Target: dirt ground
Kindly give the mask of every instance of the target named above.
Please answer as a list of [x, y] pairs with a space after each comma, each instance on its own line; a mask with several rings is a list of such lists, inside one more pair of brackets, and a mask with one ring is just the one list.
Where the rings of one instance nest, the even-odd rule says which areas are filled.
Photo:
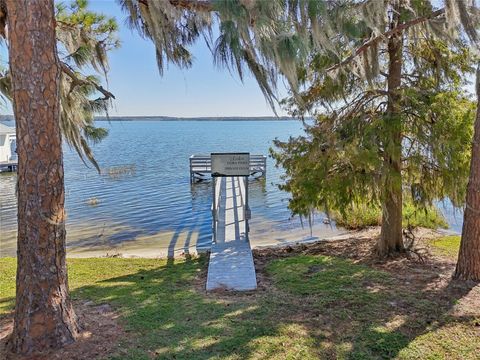
[[12, 354], [6, 350], [8, 338], [12, 331], [13, 327], [13, 320], [12, 316], [7, 317], [0, 320], [0, 359], [11, 360], [63, 360], [92, 359], [103, 358], [118, 351], [119, 341], [127, 339], [126, 333], [117, 320], [118, 316], [108, 304], [96, 305], [87, 301], [73, 303], [75, 308], [79, 323], [82, 327], [78, 341], [59, 350], [43, 354], [37, 354], [26, 356], [17, 356]]
[[[414, 250], [396, 258], [382, 259], [375, 257], [373, 251], [378, 233], [378, 229], [372, 229], [337, 238], [335, 241], [325, 241], [258, 249], [253, 250], [257, 274], [258, 290], [248, 296], [274, 291], [273, 286], [265, 270], [267, 264], [274, 259], [289, 257], [297, 255], [323, 255], [347, 258], [354, 262], [366, 265], [389, 272], [398, 282], [398, 286], [421, 292], [428, 296], [436, 297], [435, 302], [449, 308], [452, 316], [461, 317], [480, 314], [480, 284], [471, 282], [452, 281], [452, 276], [455, 266], [455, 259], [435, 254], [429, 246], [429, 240], [440, 235], [436, 232], [424, 230], [417, 231]], [[47, 354], [25, 357], [12, 356], [5, 350], [8, 337], [11, 333], [13, 325], [12, 316], [0, 320], [0, 359], [22, 360], [27, 359], [92, 359], [101, 358], [120, 351], [120, 343], [124, 348], [128, 341], [128, 335], [122, 327], [115, 311], [107, 304], [98, 306], [90, 302], [75, 302], [76, 313], [80, 315], [79, 320], [83, 327], [79, 341], [60, 350]], [[206, 269], [200, 273], [195, 288], [204, 292]], [[209, 297], [220, 297], [233, 295], [223, 292], [204, 294]], [[476, 325], [480, 337], [480, 323]]]
[[[323, 241], [314, 243], [272, 248], [257, 249], [253, 251], [259, 289], [270, 287], [270, 282], [265, 270], [265, 266], [274, 259], [300, 255], [322, 255], [339, 257], [349, 259], [356, 263], [367, 265], [380, 270], [387, 271], [397, 279], [399, 286], [408, 288], [412, 291], [422, 291], [425, 296], [442, 293], [442, 299], [435, 298], [436, 302], [442, 302], [446, 305], [454, 299], [460, 299], [453, 308], [451, 315], [457, 317], [480, 314], [480, 284], [476, 282], [454, 281], [452, 277], [457, 259], [436, 254], [431, 248], [430, 240], [443, 236], [436, 231], [425, 229], [417, 229], [414, 234], [415, 238], [412, 250], [403, 255], [394, 258], [380, 259], [375, 256], [374, 249], [379, 233], [379, 228], [372, 228], [354, 233], [347, 236], [338, 237], [336, 241]], [[479, 336], [480, 334], [480, 324], [478, 324]]]

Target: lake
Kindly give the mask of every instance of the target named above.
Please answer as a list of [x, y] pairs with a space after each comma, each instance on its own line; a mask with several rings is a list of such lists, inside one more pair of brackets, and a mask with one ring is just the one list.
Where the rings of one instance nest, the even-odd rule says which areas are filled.
[[[285, 139], [302, 133], [302, 123], [294, 120], [266, 121], [101, 121], [98, 125], [109, 129], [109, 136], [94, 148], [95, 156], [105, 174], [99, 175], [92, 166], [87, 167], [68, 146], [64, 146], [67, 223], [67, 243], [70, 253], [96, 255], [95, 251], [127, 253], [147, 255], [167, 248], [169, 252], [180, 251], [188, 245], [200, 249], [208, 247], [211, 241], [211, 181], [191, 185], [189, 175], [189, 158], [191, 154], [217, 152], [245, 152], [267, 155], [274, 138]], [[250, 225], [252, 242], [263, 243], [282, 242], [310, 236], [308, 228], [303, 229], [299, 217], [292, 218], [288, 208], [288, 195], [277, 188], [282, 170], [275, 167], [273, 159], [267, 158], [267, 178], [249, 181], [249, 196], [252, 218]], [[11, 256], [15, 254], [16, 222], [15, 174], [1, 174], [0, 179], [0, 256]], [[314, 230], [316, 236], [328, 236], [339, 232], [333, 227], [322, 223], [323, 216], [319, 215]]]
[[[267, 155], [275, 137], [284, 140], [302, 133], [302, 123], [294, 120], [264, 121], [103, 121], [98, 124], [109, 129], [109, 136], [94, 148], [95, 155], [105, 174], [99, 175], [92, 166], [86, 166], [71, 148], [64, 146], [67, 223], [67, 245], [70, 253], [82, 256], [95, 256], [101, 254], [162, 255], [185, 251], [189, 248], [207, 249], [211, 241], [211, 182], [207, 181], [191, 185], [189, 175], [189, 158], [191, 154], [217, 152], [245, 152]], [[267, 158], [267, 177], [250, 181], [249, 186], [252, 215], [250, 239], [254, 245], [281, 243], [311, 237], [307, 225], [304, 229], [298, 216], [292, 219], [288, 207], [288, 195], [277, 188], [283, 169], [275, 168], [273, 159]], [[15, 174], [0, 174], [0, 256], [15, 256], [16, 220]], [[462, 213], [455, 212], [447, 202], [439, 206], [446, 216], [452, 231], [461, 232]], [[312, 234], [317, 237], [326, 237], [340, 233], [333, 225], [323, 225], [323, 216], [319, 213]]]

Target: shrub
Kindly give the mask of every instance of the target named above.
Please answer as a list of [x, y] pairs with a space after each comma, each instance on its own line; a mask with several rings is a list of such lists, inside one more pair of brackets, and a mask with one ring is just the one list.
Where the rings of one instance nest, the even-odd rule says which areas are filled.
[[[381, 225], [381, 211], [380, 207], [363, 204], [359, 204], [348, 209], [343, 214], [339, 211], [333, 211], [331, 215], [337, 226], [352, 230], [356, 230], [363, 229], [370, 226], [377, 226]], [[410, 201], [405, 201], [403, 207], [403, 226], [421, 227], [433, 229], [444, 228], [448, 228], [448, 224], [439, 210], [433, 206], [429, 206], [425, 208], [418, 208]]]

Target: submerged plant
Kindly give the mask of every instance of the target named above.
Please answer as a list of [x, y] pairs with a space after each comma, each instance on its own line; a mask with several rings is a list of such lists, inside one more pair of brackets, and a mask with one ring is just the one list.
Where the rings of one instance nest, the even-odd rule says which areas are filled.
[[102, 174], [106, 175], [113, 179], [119, 178], [123, 176], [132, 176], [136, 174], [136, 165], [134, 164], [129, 164], [127, 165], [114, 166], [104, 169], [102, 169]]
[[88, 205], [95, 206], [99, 204], [99, 199], [96, 197], [92, 197], [88, 199], [87, 202]]

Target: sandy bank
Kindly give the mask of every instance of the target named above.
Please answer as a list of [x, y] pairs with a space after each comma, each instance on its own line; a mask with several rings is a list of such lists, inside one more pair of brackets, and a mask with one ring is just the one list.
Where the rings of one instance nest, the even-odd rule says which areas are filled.
[[[116, 256], [129, 258], [134, 257], [154, 258], [175, 257], [182, 257], [186, 255], [195, 255], [206, 250], [197, 248], [195, 243], [186, 243], [187, 237], [183, 236], [177, 236], [177, 242], [173, 245], [165, 241], [164, 237], [150, 237], [146, 236], [142, 239], [138, 239], [133, 243], [124, 243], [114, 248], [110, 247], [106, 248], [97, 247], [93, 249], [87, 248], [70, 249], [68, 253], [68, 257], [95, 257]], [[313, 227], [311, 237], [309, 229], [298, 229], [281, 231], [277, 230], [262, 231], [262, 233], [252, 232], [250, 236], [250, 241], [253, 249], [257, 249], [281, 247], [303, 243], [309, 243], [321, 241], [331, 241], [351, 239], [354, 240], [362, 240], [376, 238], [380, 233], [380, 227], [374, 227], [358, 231], [350, 231], [334, 229], [327, 231], [325, 225], [318, 225]], [[424, 239], [433, 238], [445, 235], [447, 232], [440, 230], [433, 230], [420, 228], [415, 231], [415, 236]]]

